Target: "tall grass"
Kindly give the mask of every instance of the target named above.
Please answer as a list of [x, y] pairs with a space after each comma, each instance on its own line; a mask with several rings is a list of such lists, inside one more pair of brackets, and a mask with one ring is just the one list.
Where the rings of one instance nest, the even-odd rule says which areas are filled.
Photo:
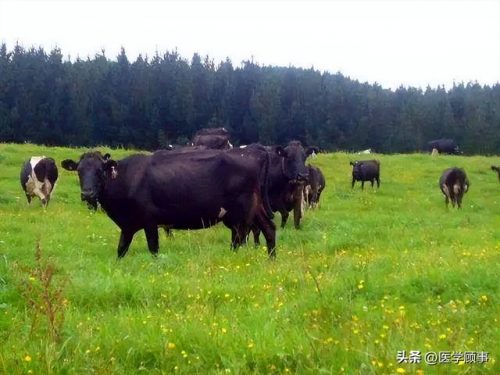
[[[498, 342], [500, 251], [500, 187], [497, 176], [488, 168], [500, 158], [479, 156], [375, 155], [381, 162], [381, 189], [350, 187], [350, 161], [357, 157], [346, 153], [323, 154], [309, 161], [324, 171], [327, 183], [319, 210], [307, 211], [301, 230], [294, 230], [291, 222], [277, 234], [277, 261], [269, 261], [265, 250], [249, 245], [234, 253], [230, 249], [230, 233], [223, 225], [200, 231], [175, 231], [173, 238], [160, 237], [160, 257], [150, 257], [143, 233], [137, 234], [125, 259], [115, 260], [119, 230], [103, 212], [91, 213], [79, 199], [79, 185], [76, 175], [61, 169], [57, 188], [46, 211], [36, 199], [29, 207], [19, 184], [20, 164], [31, 155], [46, 155], [57, 159], [76, 158], [85, 150], [0, 143], [0, 373], [124, 374], [132, 373], [187, 374], [230, 373], [391, 374], [395, 373], [464, 374], [500, 373]], [[36, 247], [39, 238], [43, 263], [53, 271], [53, 282], [58, 285], [65, 319], [58, 331], [58, 340], [54, 340], [40, 318], [34, 328], [25, 286], [32, 274], [18, 270], [37, 268]], [[397, 363], [397, 352], [403, 350], [466, 352], [489, 352], [489, 362], [481, 364], [453, 363], [436, 365]], [[441, 171], [450, 166], [464, 167], [472, 183], [461, 210], [447, 209], [437, 183]], [[119, 160], [132, 151], [103, 149]]]

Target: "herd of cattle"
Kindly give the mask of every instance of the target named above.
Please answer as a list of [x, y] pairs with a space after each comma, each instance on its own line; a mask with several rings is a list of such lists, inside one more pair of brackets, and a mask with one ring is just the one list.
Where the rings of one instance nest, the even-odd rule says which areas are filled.
[[[85, 152], [78, 161], [68, 159], [61, 162], [63, 169], [78, 172], [82, 199], [94, 211], [99, 205], [121, 230], [118, 248], [118, 258], [126, 254], [135, 233], [141, 230], [145, 231], [149, 251], [156, 256], [158, 252], [158, 227], [163, 227], [168, 233], [172, 229], [199, 229], [209, 227], [222, 221], [231, 231], [231, 247], [236, 248], [246, 241], [251, 231], [257, 245], [261, 231], [265, 238], [269, 256], [275, 258], [276, 228], [273, 219], [275, 211], [281, 214], [281, 228], [285, 225], [292, 210], [295, 228], [299, 228], [305, 207], [312, 208], [317, 206], [326, 183], [324, 175], [319, 168], [306, 164], [306, 159], [319, 151], [316, 147], [304, 148], [299, 141], [291, 141], [286, 147], [255, 144], [233, 149], [227, 131], [222, 128], [212, 129], [204, 129], [196, 134], [192, 145], [171, 147], [167, 150], [160, 150], [148, 155], [139, 153], [115, 162], [108, 153], [103, 155], [98, 151]], [[32, 157], [22, 165], [21, 183], [30, 204], [32, 197], [38, 196], [46, 207], [58, 177], [57, 165], [53, 158]], [[470, 184], [463, 169], [451, 168], [444, 171], [439, 182], [447, 207], [449, 202], [460, 209], [463, 196]], [[366, 181], [380, 185], [380, 162], [376, 160], [360, 160], [352, 162], [352, 188], [358, 180], [363, 188]], [[491, 166], [498, 174], [500, 180], [500, 167]]]

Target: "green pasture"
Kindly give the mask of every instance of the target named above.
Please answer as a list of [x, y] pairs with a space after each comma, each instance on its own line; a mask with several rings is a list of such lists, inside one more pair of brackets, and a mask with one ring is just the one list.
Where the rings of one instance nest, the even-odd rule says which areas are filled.
[[[499, 374], [500, 182], [489, 166], [500, 163], [500, 157], [407, 155], [373, 155], [381, 161], [381, 189], [350, 187], [350, 161], [364, 156], [344, 153], [322, 154], [309, 162], [323, 169], [327, 183], [319, 209], [306, 212], [301, 230], [295, 230], [291, 219], [284, 230], [277, 231], [277, 259], [269, 261], [266, 250], [249, 244], [234, 252], [230, 250], [230, 231], [222, 225], [199, 231], [175, 231], [172, 239], [160, 233], [160, 253], [156, 259], [149, 254], [143, 233], [137, 234], [125, 259], [115, 259], [119, 230], [104, 212], [91, 213], [81, 201], [77, 175], [59, 168], [60, 178], [49, 206], [45, 211], [37, 198], [29, 207], [18, 180], [22, 162], [32, 155], [52, 156], [58, 163], [65, 158], [77, 158], [85, 149], [51, 148], [33, 145], [0, 144], [0, 374], [425, 374]], [[437, 182], [442, 171], [451, 166], [464, 167], [472, 184], [460, 210], [446, 208]], [[424, 355], [431, 352], [451, 353], [450, 363], [426, 365]], [[421, 363], [398, 363], [398, 351], [421, 351]], [[101, 149], [119, 160], [133, 151]], [[476, 358], [465, 361], [459, 353], [467, 353]]]

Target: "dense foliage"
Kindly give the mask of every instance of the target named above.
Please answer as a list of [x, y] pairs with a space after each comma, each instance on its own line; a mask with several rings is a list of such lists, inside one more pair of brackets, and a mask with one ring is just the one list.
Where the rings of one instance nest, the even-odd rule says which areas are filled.
[[10, 52], [4, 43], [0, 48], [0, 142], [21, 142], [28, 141], [50, 145], [105, 145], [155, 149], [170, 143], [185, 143], [199, 127], [223, 126], [231, 131], [234, 142], [243, 144], [258, 141], [269, 144], [282, 144], [293, 138], [326, 149], [354, 150], [372, 148], [380, 152], [403, 152], [423, 150], [430, 139], [452, 137], [466, 153], [496, 153], [500, 148], [500, 85], [482, 86], [475, 83], [457, 84], [447, 92], [443, 87], [422, 89], [401, 87], [394, 91], [354, 80], [342, 75], [292, 67], [261, 66], [251, 61], [245, 61], [235, 68], [229, 59], [216, 65], [209, 57], [203, 59], [196, 53], [189, 62], [175, 51], [157, 54], [151, 58], [138, 57], [135, 62], [130, 62], [123, 49], [115, 60], [108, 59], [103, 52], [90, 59], [64, 59], [61, 50], [55, 49], [48, 54], [41, 48], [26, 49], [18, 45]]

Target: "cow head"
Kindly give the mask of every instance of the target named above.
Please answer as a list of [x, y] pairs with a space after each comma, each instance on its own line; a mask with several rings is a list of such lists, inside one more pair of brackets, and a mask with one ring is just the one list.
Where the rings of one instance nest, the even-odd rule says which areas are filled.
[[361, 168], [362, 164], [360, 161], [356, 160], [357, 161], [350, 161], [350, 165], [354, 168], [353, 169], [352, 171], [355, 176], [361, 172]]
[[116, 161], [111, 160], [110, 154], [103, 155], [97, 151], [93, 151], [83, 154], [78, 162], [68, 159], [64, 160], [61, 164], [64, 169], [71, 171], [77, 171], [79, 178], [81, 190], [81, 200], [87, 202], [89, 208], [96, 210], [99, 198], [102, 193], [107, 178], [115, 179], [117, 175], [116, 169], [117, 165]]
[[284, 148], [280, 146], [276, 147], [276, 153], [283, 158], [282, 163], [282, 171], [286, 178], [292, 183], [299, 182], [303, 182], [307, 181], [309, 172], [305, 164], [305, 162], [308, 156], [314, 153], [318, 153], [318, 147], [309, 147], [306, 151], [303, 147], [300, 141], [292, 141]]

